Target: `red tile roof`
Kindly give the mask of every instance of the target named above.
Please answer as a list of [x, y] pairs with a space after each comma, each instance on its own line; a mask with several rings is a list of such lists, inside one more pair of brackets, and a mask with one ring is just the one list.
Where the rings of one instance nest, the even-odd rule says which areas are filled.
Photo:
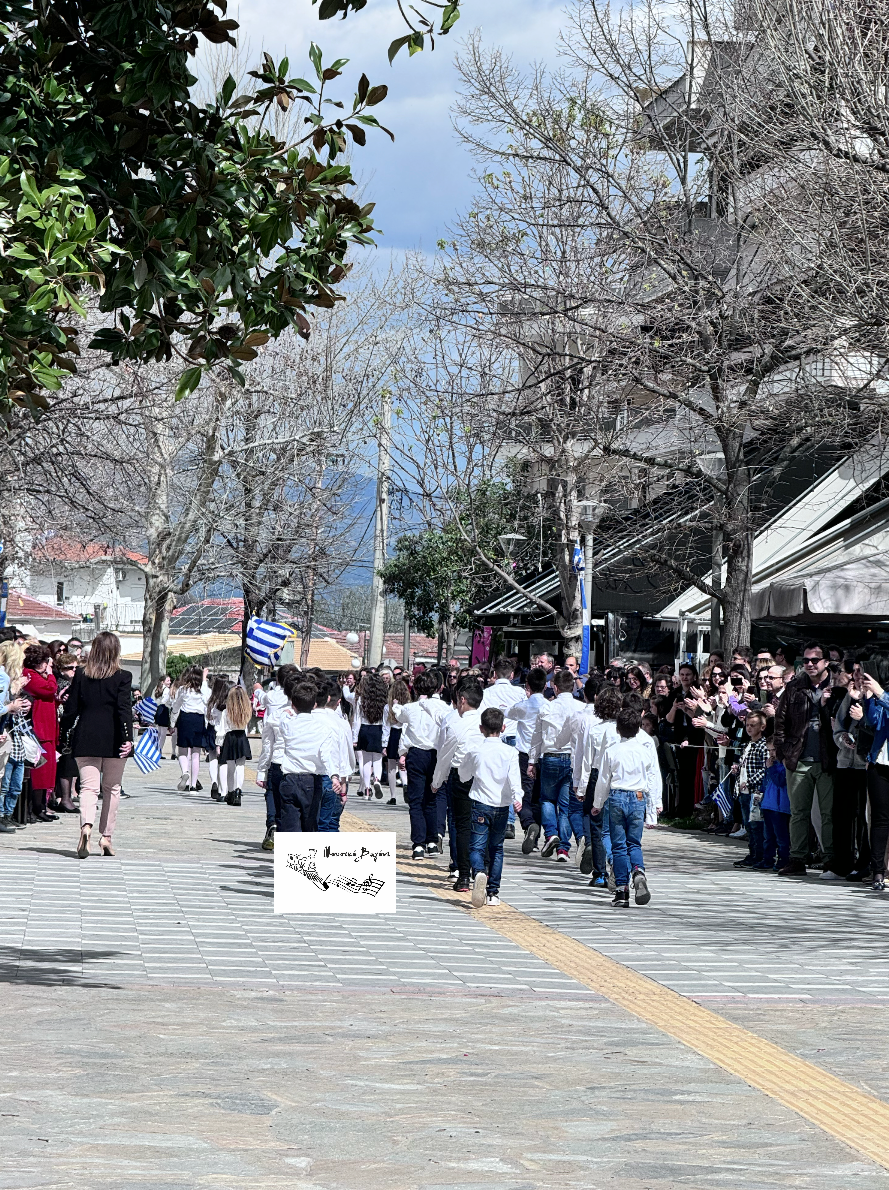
[[16, 626], [20, 621], [25, 623], [35, 620], [54, 620], [63, 621], [70, 624], [79, 622], [82, 616], [67, 612], [63, 609], [43, 602], [18, 591], [10, 590], [8, 598], [7, 611], [7, 623]]
[[112, 560], [119, 561], [128, 560], [145, 564], [148, 560], [143, 554], [112, 545], [94, 542], [81, 542], [76, 539], [54, 534], [32, 548], [32, 557], [63, 563], [82, 563], [103, 560]]

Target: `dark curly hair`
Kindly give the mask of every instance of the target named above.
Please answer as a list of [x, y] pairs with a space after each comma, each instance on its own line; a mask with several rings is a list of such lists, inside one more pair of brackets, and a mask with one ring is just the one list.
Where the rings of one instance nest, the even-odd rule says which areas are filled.
[[377, 673], [369, 672], [363, 676], [360, 683], [358, 697], [361, 707], [361, 713], [364, 721], [370, 724], [381, 723], [388, 696], [388, 688], [382, 678]]
[[26, 669], [36, 670], [38, 666], [50, 659], [52, 655], [49, 647], [43, 644], [35, 644], [27, 647], [24, 654], [23, 665]]

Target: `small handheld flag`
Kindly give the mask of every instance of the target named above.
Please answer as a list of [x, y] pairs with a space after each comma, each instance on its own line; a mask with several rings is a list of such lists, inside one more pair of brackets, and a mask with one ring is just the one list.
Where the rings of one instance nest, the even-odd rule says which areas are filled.
[[271, 666], [276, 664], [286, 641], [294, 634], [294, 630], [287, 625], [268, 621], [252, 616], [248, 623], [245, 653], [256, 665]]

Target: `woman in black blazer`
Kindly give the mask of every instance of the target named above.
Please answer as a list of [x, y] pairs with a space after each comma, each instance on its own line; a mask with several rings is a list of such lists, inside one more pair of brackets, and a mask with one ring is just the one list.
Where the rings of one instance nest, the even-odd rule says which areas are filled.
[[134, 736], [131, 697], [132, 675], [120, 667], [120, 640], [114, 633], [102, 632], [93, 640], [87, 660], [76, 672], [69, 690], [62, 722], [62, 740], [69, 743], [80, 773], [80, 810], [81, 832], [77, 853], [81, 859], [89, 856], [90, 834], [98, 805], [100, 786], [103, 792], [100, 826], [100, 850], [103, 855], [114, 855], [112, 840], [120, 798], [121, 783], [127, 757], [132, 753]]

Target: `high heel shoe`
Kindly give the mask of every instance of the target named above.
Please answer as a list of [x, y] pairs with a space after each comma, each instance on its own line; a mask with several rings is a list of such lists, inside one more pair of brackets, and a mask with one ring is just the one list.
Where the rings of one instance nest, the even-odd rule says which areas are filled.
[[102, 855], [112, 856], [116, 855], [112, 846], [110, 837], [102, 836], [99, 841], [100, 850]]
[[90, 853], [90, 840], [91, 826], [84, 826], [82, 828], [77, 850], [77, 854], [80, 859], [84, 859], [88, 857]]

